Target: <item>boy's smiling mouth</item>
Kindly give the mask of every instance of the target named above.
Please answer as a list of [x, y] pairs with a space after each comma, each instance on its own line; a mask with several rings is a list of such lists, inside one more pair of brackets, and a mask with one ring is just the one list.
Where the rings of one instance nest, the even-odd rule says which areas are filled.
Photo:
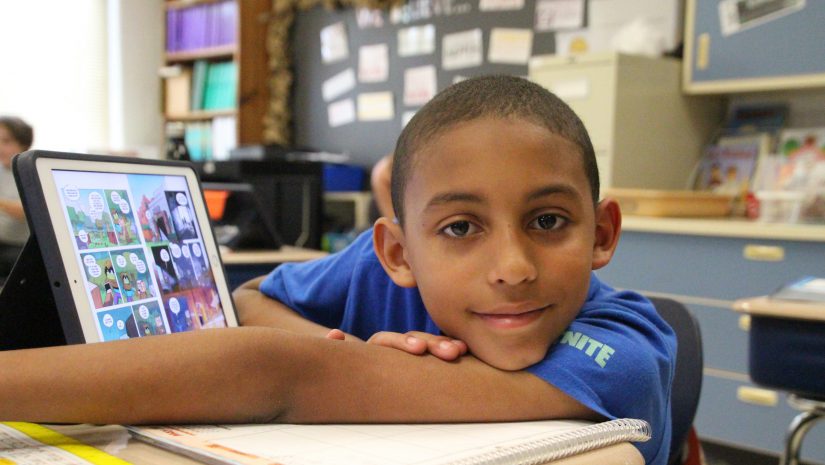
[[544, 311], [549, 309], [550, 305], [538, 308], [532, 307], [526, 308], [522, 306], [509, 306], [497, 308], [486, 311], [473, 311], [472, 313], [488, 325], [497, 329], [513, 329], [525, 326], [537, 320], [542, 315]]

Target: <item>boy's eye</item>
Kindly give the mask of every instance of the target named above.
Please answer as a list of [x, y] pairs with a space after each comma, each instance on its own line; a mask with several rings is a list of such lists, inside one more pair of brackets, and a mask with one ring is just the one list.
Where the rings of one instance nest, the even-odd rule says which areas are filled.
[[471, 222], [467, 221], [458, 221], [448, 225], [441, 230], [445, 234], [450, 237], [459, 238], [464, 237], [472, 233], [477, 229]]
[[557, 215], [549, 214], [545, 214], [538, 217], [530, 223], [530, 227], [541, 230], [552, 230], [557, 229], [561, 227], [566, 224], [567, 220]]

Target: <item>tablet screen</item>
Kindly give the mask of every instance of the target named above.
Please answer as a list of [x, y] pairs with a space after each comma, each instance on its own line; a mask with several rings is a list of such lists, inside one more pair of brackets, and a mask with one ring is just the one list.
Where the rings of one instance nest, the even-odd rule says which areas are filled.
[[[67, 266], [67, 272], [74, 283], [73, 294], [83, 290], [83, 298], [74, 296], [87, 342], [114, 340], [237, 325], [209, 227], [204, 218], [202, 201], [196, 184], [185, 175], [82, 171], [67, 169], [50, 169], [55, 196], [59, 199], [61, 214], [51, 211], [56, 234], [66, 261], [65, 247], [70, 241], [76, 274]], [[49, 209], [54, 210], [55, 199], [46, 195]], [[89, 334], [92, 327], [96, 333], [96, 338]]]

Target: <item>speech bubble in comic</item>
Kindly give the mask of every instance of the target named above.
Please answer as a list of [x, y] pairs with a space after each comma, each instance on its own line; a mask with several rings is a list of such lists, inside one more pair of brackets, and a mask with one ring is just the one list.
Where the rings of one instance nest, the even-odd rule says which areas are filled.
[[117, 328], [122, 331], [125, 327], [125, 322], [124, 324], [123, 320], [118, 320], [117, 323]]
[[103, 323], [107, 328], [111, 328], [112, 327], [114, 323], [114, 319], [113, 318], [110, 314], [106, 314], [103, 318]]
[[169, 244], [169, 249], [171, 252], [173, 257], [176, 258], [180, 258], [181, 256], [181, 247], [174, 243], [170, 243], [172, 244]]
[[169, 304], [169, 308], [176, 316], [180, 311], [180, 304], [178, 300], [174, 297], [169, 299], [168, 306]]
[[97, 263], [92, 264], [92, 265], [87, 267], [90, 276], [96, 278], [101, 276], [102, 271], [100, 267]]
[[80, 192], [76, 185], [66, 185], [63, 190], [65, 196], [67, 200], [72, 201], [77, 201], [80, 197]]
[[104, 200], [102, 196], [99, 192], [91, 192], [88, 197], [90, 208], [92, 213], [98, 213], [103, 211], [105, 207], [104, 204]]
[[176, 198], [176, 200], [179, 205], [184, 206], [188, 205], [188, 200], [185, 194], [181, 193], [177, 193]]
[[77, 235], [78, 239], [84, 243], [88, 243], [89, 239], [88, 234], [85, 230], [79, 230]]
[[140, 260], [136, 263], [135, 262], [135, 266], [138, 272], [142, 274], [146, 272], [146, 265], [144, 261]]
[[141, 261], [139, 256], [137, 254], [133, 253], [129, 253], [129, 261], [133, 264], [137, 265], [137, 263]]
[[201, 257], [202, 253], [202, 251], [200, 246], [198, 243], [194, 243], [192, 246], [192, 251], [196, 257]]
[[124, 200], [123, 200], [119, 202], [118, 203], [118, 207], [119, 206], [122, 213], [125, 214], [129, 214], [131, 210], [130, 209], [128, 202]]
[[190, 258], [191, 254], [190, 255], [190, 250], [188, 245], [184, 244], [181, 248], [181, 250], [183, 254], [184, 257], [189, 258]]
[[127, 262], [124, 256], [123, 255], [119, 255], [116, 259], [117, 264], [120, 268], [124, 268], [127, 264]]
[[122, 197], [120, 195], [117, 191], [112, 191], [110, 194], [110, 198], [113, 203], [118, 204], [122, 201]]
[[141, 305], [138, 311], [141, 318], [145, 320], [149, 318], [149, 310], [147, 306], [145, 305]]
[[96, 262], [94, 256], [90, 255], [85, 255], [83, 258], [83, 263], [88, 267], [92, 266], [92, 265], [96, 264]]
[[170, 258], [170, 256], [167, 250], [165, 249], [164, 249], [160, 251], [160, 256], [161, 260], [165, 262], [169, 262]]

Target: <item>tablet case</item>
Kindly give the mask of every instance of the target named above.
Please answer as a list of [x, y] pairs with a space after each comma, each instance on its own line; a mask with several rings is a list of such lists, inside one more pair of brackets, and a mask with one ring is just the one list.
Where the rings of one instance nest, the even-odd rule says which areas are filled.
[[[64, 266], [59, 259], [60, 253], [54, 229], [48, 215], [41, 214], [48, 209], [36, 168], [37, 158], [52, 158], [101, 162], [185, 167], [194, 171], [192, 163], [177, 161], [153, 160], [56, 152], [39, 150], [31, 150], [18, 155], [13, 159], [12, 168], [29, 227], [30, 236], [0, 293], [0, 350], [5, 350], [85, 343], [82, 330]], [[223, 267], [221, 262], [213, 265]]]

